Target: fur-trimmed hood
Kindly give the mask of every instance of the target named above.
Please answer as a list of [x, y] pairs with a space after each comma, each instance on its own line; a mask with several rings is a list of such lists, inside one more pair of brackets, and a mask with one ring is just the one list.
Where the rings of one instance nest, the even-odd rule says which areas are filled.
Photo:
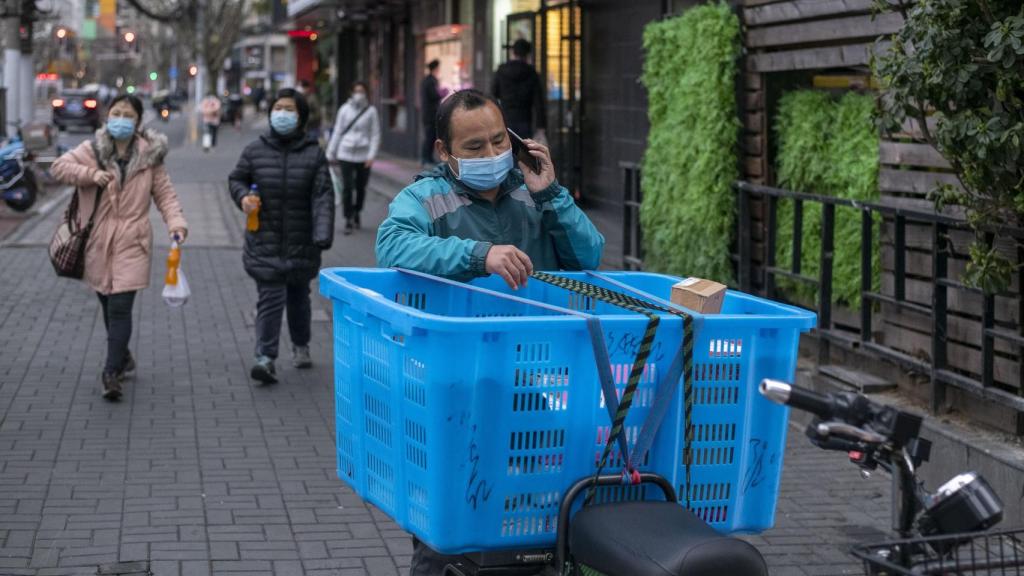
[[[163, 164], [165, 158], [168, 152], [168, 140], [166, 136], [149, 128], [145, 128], [135, 134], [129, 150], [130, 158], [124, 180], [128, 180], [137, 173], [142, 170]], [[107, 170], [117, 171], [116, 152], [114, 140], [104, 126], [95, 132], [96, 149], [99, 155], [98, 159]]]

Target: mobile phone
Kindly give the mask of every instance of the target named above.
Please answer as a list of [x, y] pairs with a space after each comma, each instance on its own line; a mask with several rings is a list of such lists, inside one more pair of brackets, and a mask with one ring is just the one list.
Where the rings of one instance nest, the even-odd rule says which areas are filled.
[[512, 145], [513, 154], [516, 159], [522, 162], [536, 174], [541, 174], [541, 169], [540, 161], [530, 153], [522, 138], [517, 135], [513, 130], [507, 128]]

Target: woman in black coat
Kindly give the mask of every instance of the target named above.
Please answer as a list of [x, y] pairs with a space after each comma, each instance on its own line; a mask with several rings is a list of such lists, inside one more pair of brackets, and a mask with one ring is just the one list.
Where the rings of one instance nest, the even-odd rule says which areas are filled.
[[309, 116], [309, 107], [303, 96], [292, 89], [280, 90], [270, 106], [270, 130], [245, 148], [235, 168], [229, 176], [229, 190], [234, 202], [248, 215], [258, 214], [258, 230], [247, 231], [243, 259], [246, 272], [256, 280], [258, 291], [256, 330], [256, 360], [251, 372], [252, 378], [263, 383], [277, 382], [274, 362], [277, 358], [283, 310], [287, 307], [289, 331], [293, 347], [293, 363], [296, 368], [308, 368], [312, 365], [308, 346], [311, 334], [310, 282], [317, 275], [321, 262], [321, 252], [331, 247], [334, 229], [334, 210], [333, 193], [325, 155], [315, 139], [307, 135], [305, 126]]

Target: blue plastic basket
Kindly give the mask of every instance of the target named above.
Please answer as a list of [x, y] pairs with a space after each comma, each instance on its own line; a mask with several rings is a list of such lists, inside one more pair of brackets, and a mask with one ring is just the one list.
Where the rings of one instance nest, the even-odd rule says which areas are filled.
[[[621, 395], [647, 322], [643, 316], [534, 280], [508, 298], [389, 269], [328, 269], [320, 274], [320, 290], [334, 302], [334, 324], [338, 475], [344, 482], [434, 549], [447, 553], [547, 546], [554, 542], [558, 507], [564, 490], [578, 479], [593, 474], [610, 427], [585, 320], [569, 310], [599, 315], [611, 359], [613, 377]], [[690, 509], [721, 532], [757, 532], [773, 525], [786, 433], [787, 409], [763, 399], [756, 391], [761, 378], [793, 379], [799, 336], [815, 324], [810, 312], [729, 291], [720, 315], [695, 315], [693, 456]], [[632, 445], [651, 406], [655, 389], [682, 340], [682, 319], [664, 313], [646, 370], [626, 423], [627, 438]], [[682, 498], [685, 494], [683, 400], [680, 386], [641, 470], [657, 472], [672, 481]], [[608, 272], [605, 276], [657, 297], [667, 298], [678, 278], [648, 273]], [[637, 497], [636, 487], [605, 489], [603, 500]], [[473, 283], [496, 292], [511, 293], [499, 278], [483, 278]], [[623, 289], [581, 272], [561, 274], [617, 290]], [[620, 469], [623, 461], [615, 451], [607, 473]], [[532, 300], [570, 310], [536, 306]]]

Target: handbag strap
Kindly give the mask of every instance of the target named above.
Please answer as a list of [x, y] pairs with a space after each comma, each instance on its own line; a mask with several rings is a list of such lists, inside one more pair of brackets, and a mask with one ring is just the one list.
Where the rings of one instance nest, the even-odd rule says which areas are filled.
[[349, 123], [340, 134], [339, 137], [340, 138], [344, 137], [347, 133], [361, 117], [371, 106], [367, 104]]
[[[86, 231], [91, 231], [102, 197], [103, 192], [106, 186], [100, 186], [97, 190], [96, 198], [94, 204], [89, 220], [85, 227]], [[101, 171], [106, 169], [100, 157], [99, 152], [95, 140], [90, 141], [91, 148], [94, 154], [97, 165]], [[74, 203], [77, 212], [77, 202]], [[76, 197], [79, 193], [76, 189]]]

